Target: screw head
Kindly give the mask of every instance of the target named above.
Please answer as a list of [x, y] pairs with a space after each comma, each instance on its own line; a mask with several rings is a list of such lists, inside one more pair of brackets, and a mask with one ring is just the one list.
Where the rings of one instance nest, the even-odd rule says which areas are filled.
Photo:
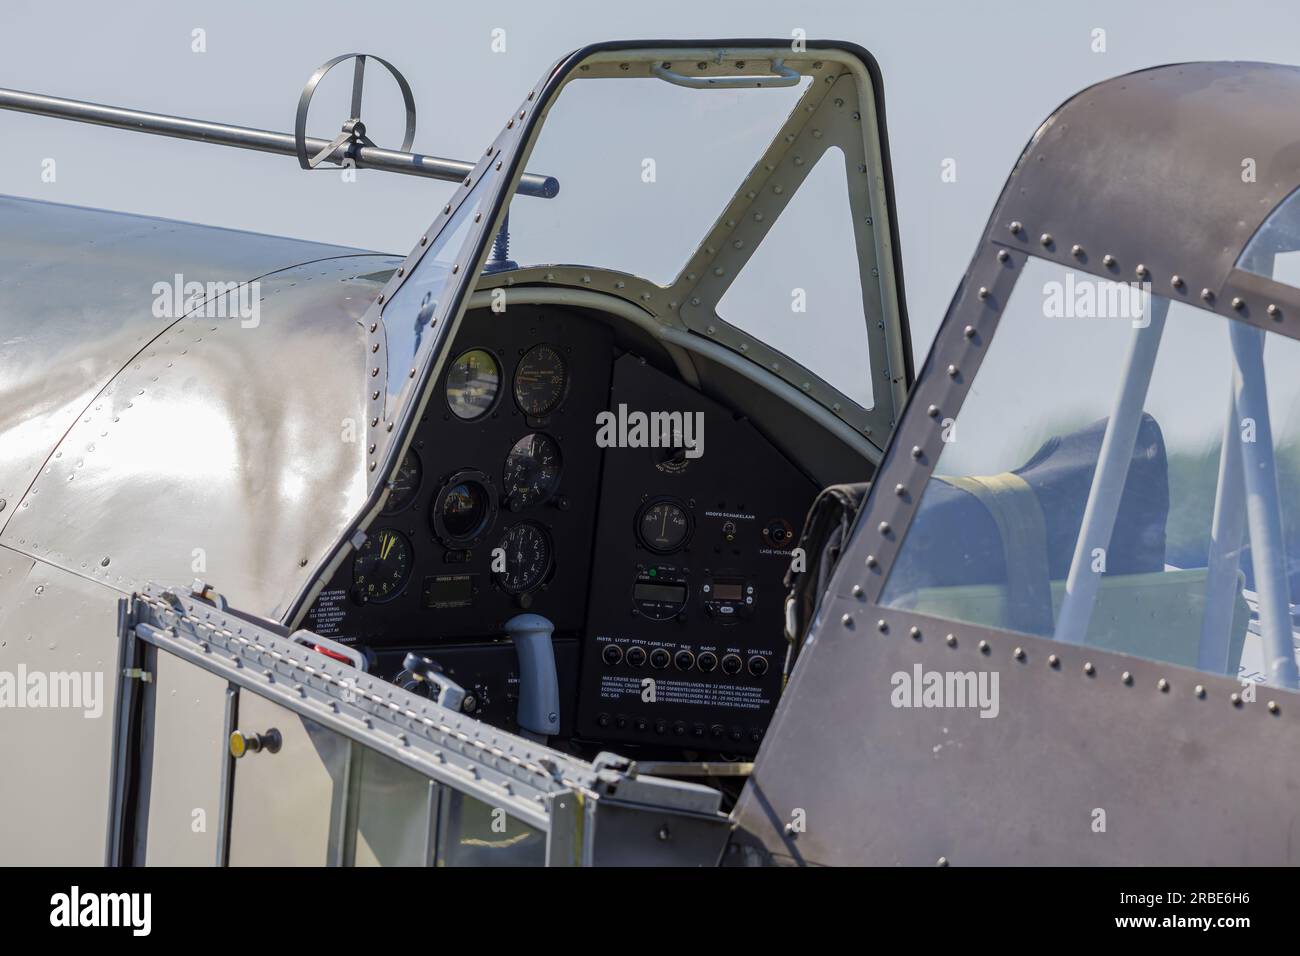
[[1204, 685], [1197, 684], [1194, 689], [1194, 695], [1199, 699], [1204, 699], [1206, 695], [1206, 690]]
[[1095, 669], [1094, 665], [1090, 662], [1086, 662], [1083, 666], [1084, 673], [1089, 676], [1093, 676], [1095, 673]]
[[986, 640], [981, 640], [978, 645], [980, 652], [986, 655], [990, 653], [990, 646]]
[[1168, 692], [1170, 686], [1168, 681], [1164, 678], [1158, 679], [1157, 685], [1158, 689], [1162, 692]]
[[1076, 258], [1083, 258], [1085, 254], [1085, 251], [1083, 246], [1079, 244], [1074, 244], [1071, 248], [1071, 254]]
[[1276, 304], [1270, 303], [1266, 309], [1266, 313], [1273, 318], [1277, 318], [1280, 314], [1280, 309]]
[[1048, 661], [1049, 666], [1055, 669], [1059, 668], [1060, 664], [1059, 657], [1055, 654], [1049, 654]]
[[1008, 251], [1004, 249], [998, 251], [997, 256], [997, 260], [1002, 263], [1008, 262], [1010, 255]]
[[1019, 221], [1012, 221], [1009, 225], [1010, 232], [1014, 235], [1019, 235], [1023, 229], [1023, 224]]
[[946, 642], [948, 646], [953, 647], [957, 646], [957, 639], [955, 635], [951, 633], [946, 636]]
[[916, 640], [920, 640], [922, 636], [919, 626], [913, 625], [910, 629], [909, 633], [912, 638]]
[[1268, 700], [1267, 707], [1270, 713], [1275, 714], [1279, 713], [1279, 706], [1276, 701], [1272, 700]]
[[1104, 254], [1102, 261], [1106, 267], [1112, 267], [1116, 264], [1116, 260], [1114, 256], [1110, 254]]
[[1121, 678], [1122, 683], [1127, 686], [1131, 686], [1133, 682], [1133, 678], [1131, 672], [1126, 671], [1122, 673]]
[[1175, 274], [1171, 276], [1170, 282], [1172, 287], [1178, 290], [1182, 290], [1185, 284], [1181, 276]]
[[1016, 647], [1013, 652], [1013, 658], [1018, 661], [1023, 661], [1025, 658], [1025, 653], [1022, 648]]
[[1040, 244], [1049, 249], [1053, 244], [1053, 236], [1049, 233], [1045, 232], [1040, 235]]
[[1233, 309], [1237, 311], [1243, 310], [1245, 306], [1245, 301], [1240, 297], [1233, 297], [1231, 304]]

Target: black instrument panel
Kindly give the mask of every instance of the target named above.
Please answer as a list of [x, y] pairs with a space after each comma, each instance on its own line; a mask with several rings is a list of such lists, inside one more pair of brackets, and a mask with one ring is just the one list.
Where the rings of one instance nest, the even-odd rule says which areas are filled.
[[682, 439], [703, 439], [698, 456], [682, 447], [611, 447], [606, 450], [586, 634], [583, 639], [577, 722], [578, 734], [594, 740], [732, 754], [753, 754], [758, 748], [780, 693], [785, 656], [783, 579], [799, 525], [819, 490], [746, 421], [690, 387], [628, 354], [616, 361], [609, 407], [628, 420], [627, 437], [633, 440], [636, 412], [673, 415], [656, 431], [673, 435], [682, 424]]
[[[799, 525], [818, 489], [748, 422], [661, 369], [617, 348], [609, 325], [575, 311], [517, 306], [502, 316], [483, 310], [467, 314], [380, 516], [307, 613], [304, 628], [367, 650], [374, 672], [401, 683], [406, 650], [431, 658], [468, 691], [465, 711], [512, 730], [520, 682], [517, 654], [503, 631], [505, 622], [526, 609], [553, 623], [561, 703], [561, 734], [579, 749], [603, 744], [741, 755], [755, 752], [780, 694], [785, 648], [782, 580]], [[703, 438], [702, 454], [683, 446]]]
[[503, 623], [524, 609], [549, 617], [559, 632], [579, 633], [584, 624], [602, 454], [593, 437], [595, 417], [607, 405], [613, 352], [612, 334], [606, 324], [566, 311], [516, 306], [503, 316], [485, 310], [466, 315], [386, 505], [360, 550], [340, 570], [309, 611], [304, 626], [325, 636], [370, 647], [436, 647], [438, 643], [503, 637]]

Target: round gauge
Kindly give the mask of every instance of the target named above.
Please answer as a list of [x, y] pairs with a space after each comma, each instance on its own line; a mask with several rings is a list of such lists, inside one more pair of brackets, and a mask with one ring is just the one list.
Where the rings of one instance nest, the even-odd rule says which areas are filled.
[[407, 538], [398, 531], [385, 529], [368, 537], [354, 557], [353, 569], [354, 595], [362, 602], [384, 603], [393, 599], [400, 593], [410, 575], [413, 561], [413, 549]]
[[541, 504], [550, 498], [558, 486], [561, 468], [561, 453], [558, 443], [548, 436], [540, 433], [532, 433], [518, 440], [508, 454], [505, 462], [503, 483], [506, 506], [514, 512], [536, 504]]
[[496, 580], [507, 593], [518, 595], [534, 590], [544, 582], [551, 568], [552, 560], [551, 540], [547, 531], [539, 525], [531, 522], [525, 522], [509, 527], [498, 546], [504, 551], [505, 570], [496, 573]]
[[420, 459], [414, 450], [409, 450], [405, 456], [393, 480], [388, 500], [382, 512], [385, 515], [391, 515], [401, 511], [411, 504], [419, 490], [422, 477], [422, 467]]
[[550, 345], [540, 344], [530, 349], [521, 359], [514, 375], [514, 396], [521, 410], [530, 417], [543, 417], [555, 410], [563, 401], [568, 382], [565, 363], [557, 348]]
[[454, 360], [447, 374], [445, 388], [447, 402], [450, 409], [457, 418], [467, 421], [477, 420], [487, 414], [493, 407], [498, 395], [501, 379], [501, 368], [495, 356], [483, 349], [473, 349], [463, 353]]
[[667, 553], [677, 550], [685, 544], [691, 529], [689, 516], [682, 506], [671, 500], [659, 500], [648, 504], [641, 512], [638, 521], [638, 534], [643, 544], [649, 549], [658, 553]]
[[495, 516], [496, 505], [487, 475], [474, 470], [465, 470], [452, 475], [435, 496], [430, 516], [432, 528], [437, 538], [450, 545], [470, 544], [488, 530]]

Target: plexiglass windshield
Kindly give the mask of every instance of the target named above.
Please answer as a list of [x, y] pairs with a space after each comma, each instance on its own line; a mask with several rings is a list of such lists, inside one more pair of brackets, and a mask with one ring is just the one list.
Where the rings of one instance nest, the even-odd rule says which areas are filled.
[[1031, 259], [1020, 277], [960, 413], [945, 429], [946, 443], [886, 585], [883, 603], [957, 621], [999, 627], [1259, 681], [1267, 679], [1295, 686], [1294, 604], [1300, 578], [1300, 343], [1179, 303], [1143, 295], [1129, 287]]
[[[563, 186], [553, 200], [516, 196], [510, 208], [508, 265], [494, 263], [489, 268], [576, 265], [620, 271], [670, 290], [671, 307], [695, 331], [705, 332], [839, 410], [845, 395], [864, 410], [876, 407], [878, 390], [887, 390], [891, 373], [883, 345], [884, 318], [867, 187], [883, 178], [867, 174], [863, 141], [871, 122], [858, 101], [858, 77], [843, 65], [806, 54], [785, 59], [750, 52], [748, 61], [740, 55], [704, 60], [697, 55], [648, 62], [641, 52], [629, 61], [580, 66], [548, 110], [527, 166], [556, 177]], [[689, 85], [737, 68], [749, 75], [748, 87]], [[831, 396], [794, 363], [839, 392]], [[860, 261], [860, 248], [869, 249], [873, 262]], [[865, 288], [863, 273], [873, 275], [872, 288]]]

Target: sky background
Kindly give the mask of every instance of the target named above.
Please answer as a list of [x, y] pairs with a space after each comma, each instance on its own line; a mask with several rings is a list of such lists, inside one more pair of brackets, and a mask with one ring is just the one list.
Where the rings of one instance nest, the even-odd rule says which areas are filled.
[[[589, 2], [468, 4], [319, 0], [193, 2], [6, 0], [0, 1], [0, 86], [289, 132], [300, 88], [318, 64], [339, 53], [365, 51], [391, 60], [411, 82], [421, 115], [414, 150], [461, 159], [484, 150], [529, 87], [561, 54], [591, 41], [621, 38], [789, 37], [792, 31], [858, 43], [873, 52], [883, 71], [908, 303], [919, 364], [1003, 183], [1027, 139], [1056, 106], [1082, 87], [1107, 77], [1160, 63], [1201, 59], [1300, 60], [1300, 4], [1180, 2], [867, 2], [789, 4], [660, 0], [650, 3]], [[11, 113], [0, 113], [0, 193], [155, 215], [405, 254], [451, 189], [436, 182], [364, 171], [345, 187], [336, 172], [302, 172], [291, 158], [211, 147]], [[377, 144], [396, 147], [401, 135], [396, 90], [376, 69], [368, 72], [365, 119]], [[321, 88], [308, 131], [332, 138], [345, 111], [349, 69], [340, 66]], [[50, 156], [58, 162], [57, 183], [41, 182], [41, 161]], [[206, 53], [191, 52], [193, 28], [206, 30]], [[493, 29], [505, 29], [506, 53], [492, 52]], [[946, 159], [956, 160], [956, 183], [940, 179]], [[1093, 30], [1106, 30], [1106, 52], [1093, 52]]]

